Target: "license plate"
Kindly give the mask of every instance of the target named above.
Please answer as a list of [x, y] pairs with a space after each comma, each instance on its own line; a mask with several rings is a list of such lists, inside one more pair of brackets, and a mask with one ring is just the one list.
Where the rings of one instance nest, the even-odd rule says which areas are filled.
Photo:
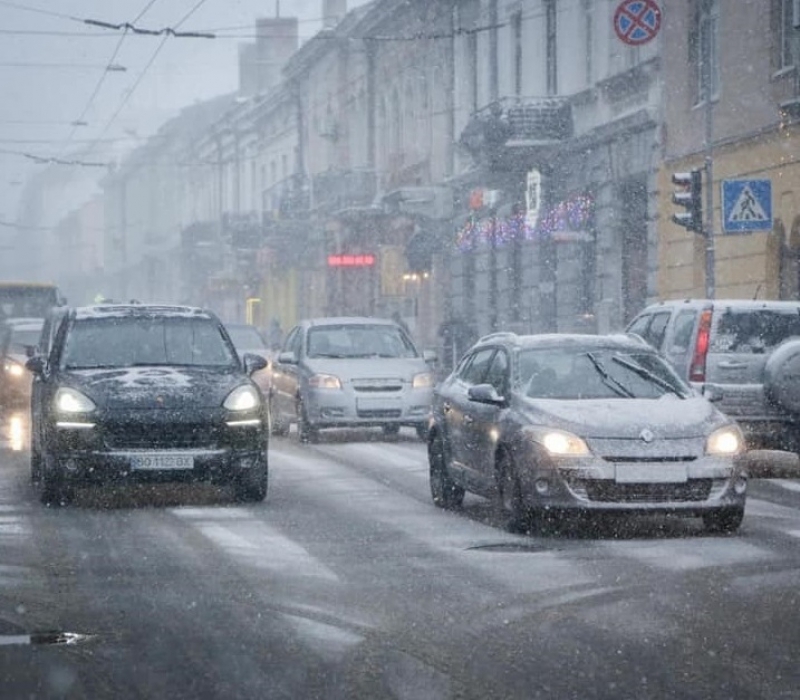
[[186, 470], [193, 469], [194, 465], [194, 457], [190, 455], [177, 455], [165, 453], [154, 453], [150, 454], [136, 455], [130, 457], [131, 470]]
[[402, 397], [386, 397], [364, 398], [359, 397], [357, 400], [357, 408], [360, 410], [391, 410], [399, 408], [402, 402]]
[[616, 469], [616, 483], [685, 483], [688, 478], [686, 466], [682, 464], [672, 464], [655, 463], [651, 464], [617, 464]]

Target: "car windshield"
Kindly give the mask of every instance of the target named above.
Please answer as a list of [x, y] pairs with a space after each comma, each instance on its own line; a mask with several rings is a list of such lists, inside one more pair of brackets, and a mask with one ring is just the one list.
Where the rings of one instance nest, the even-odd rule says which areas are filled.
[[413, 358], [419, 355], [410, 339], [397, 327], [386, 324], [377, 325], [361, 324], [343, 324], [312, 327], [307, 333], [307, 354], [309, 358]]
[[124, 318], [80, 319], [74, 321], [68, 332], [60, 365], [67, 369], [111, 368], [164, 365], [233, 367], [237, 362], [231, 348], [225, 341], [218, 325], [208, 320], [173, 317], [128, 317]]
[[549, 349], [527, 349], [520, 351], [518, 359], [519, 373], [519, 384], [527, 397], [567, 400], [621, 398], [656, 399], [668, 394], [684, 397], [692, 392], [662, 358], [654, 353], [633, 352], [608, 349]]
[[238, 352], [253, 351], [267, 351], [267, 343], [255, 327], [246, 325], [227, 325], [226, 329], [232, 341]]
[[41, 330], [36, 328], [30, 329], [14, 328], [11, 333], [8, 347], [8, 351], [12, 353], [25, 354], [28, 348], [37, 346], [40, 340]]

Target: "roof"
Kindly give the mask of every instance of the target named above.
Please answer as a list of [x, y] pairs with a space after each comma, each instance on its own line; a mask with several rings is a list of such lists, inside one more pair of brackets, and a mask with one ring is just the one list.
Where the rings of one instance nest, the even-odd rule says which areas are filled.
[[693, 308], [702, 307], [736, 307], [750, 310], [771, 308], [775, 309], [794, 310], [800, 308], [800, 300], [779, 300], [727, 299], [688, 298], [686, 299], [677, 299], [665, 300], [648, 305], [643, 311], [651, 311], [660, 307], [667, 307], [684, 306]]
[[555, 333], [524, 335], [519, 335], [508, 332], [491, 334], [480, 339], [475, 345], [508, 344], [523, 348], [544, 348], [575, 347], [589, 349], [614, 348], [640, 350], [644, 348], [651, 349], [642, 339], [631, 334], [610, 334], [604, 335], [568, 333]]
[[329, 317], [310, 319], [305, 319], [302, 323], [312, 326], [341, 325], [352, 325], [356, 324], [373, 325], [378, 324], [396, 326], [396, 322], [390, 319], [374, 317], [365, 317], [355, 316], [349, 317], [346, 316], [342, 317]]
[[75, 308], [75, 318], [79, 319], [140, 316], [156, 316], [201, 317], [212, 318], [211, 312], [200, 308], [187, 306], [155, 304], [102, 304]]

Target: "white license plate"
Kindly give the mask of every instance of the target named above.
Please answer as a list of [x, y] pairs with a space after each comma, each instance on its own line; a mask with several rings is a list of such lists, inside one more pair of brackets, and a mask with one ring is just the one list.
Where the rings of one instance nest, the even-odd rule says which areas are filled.
[[393, 410], [401, 407], [402, 401], [402, 397], [387, 397], [365, 398], [358, 397], [357, 400], [357, 408], [360, 410]]
[[151, 453], [153, 454], [133, 455], [130, 459], [130, 465], [132, 470], [189, 470], [194, 468], [194, 457], [190, 455], [177, 455], [166, 453]]
[[643, 463], [641, 464], [617, 464], [616, 469], [616, 483], [685, 483], [688, 478], [687, 470], [685, 464]]

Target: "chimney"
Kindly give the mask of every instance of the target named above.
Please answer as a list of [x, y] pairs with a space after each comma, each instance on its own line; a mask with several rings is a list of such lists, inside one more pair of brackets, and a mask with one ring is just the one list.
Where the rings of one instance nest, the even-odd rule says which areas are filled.
[[347, 0], [323, 0], [322, 8], [323, 24], [323, 28], [330, 29], [334, 27], [343, 19], [347, 12]]
[[299, 47], [299, 38], [298, 19], [294, 17], [276, 17], [256, 19], [256, 30], [255, 57], [257, 73], [257, 89], [259, 93], [265, 93], [280, 83], [284, 65]]

